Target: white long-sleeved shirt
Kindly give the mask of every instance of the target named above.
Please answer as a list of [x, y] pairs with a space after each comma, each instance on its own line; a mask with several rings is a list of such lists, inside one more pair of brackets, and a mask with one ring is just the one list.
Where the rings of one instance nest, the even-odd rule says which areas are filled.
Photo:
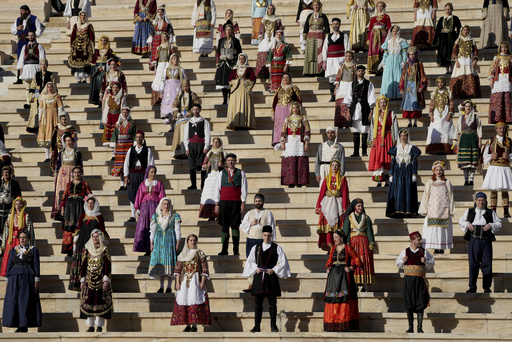
[[[242, 202], [246, 202], [248, 188], [246, 175], [245, 175], [244, 171], [240, 170], [242, 179], [241, 182], [241, 200]], [[215, 203], [219, 203], [220, 199], [220, 195], [222, 186], [222, 173], [220, 174], [218, 178], [217, 185], [217, 190], [213, 199], [214, 199]], [[232, 172], [228, 169], [225, 170], [230, 173], [232, 176], [234, 169]]]
[[[274, 216], [270, 210], [268, 210], [267, 222], [261, 222], [262, 215], [265, 211], [265, 209], [260, 210], [254, 209], [246, 213], [240, 227], [240, 228], [245, 234], [249, 234], [251, 229], [256, 228], [263, 228], [263, 226], [268, 225], [272, 226], [272, 242], [276, 241], [276, 232]], [[257, 221], [256, 225], [251, 226], [250, 217], [250, 213], [254, 213], [254, 217]]]
[[[427, 269], [431, 269], [435, 264], [435, 261], [432, 255], [425, 248], [425, 253], [424, 258], [425, 256], [425, 261], [424, 263]], [[406, 247], [400, 254], [396, 260], [396, 264], [399, 269], [403, 269], [405, 264], [404, 260], [402, 259], [406, 256], [406, 252], [407, 248]], [[417, 250], [413, 250], [412, 247], [408, 247], [408, 248], [412, 253], [416, 253], [420, 251], [419, 247]]]
[[204, 121], [204, 135], [205, 133], [204, 141], [205, 139], [204, 145], [204, 149], [208, 149], [210, 145], [211, 135], [211, 127], [209, 121], [204, 119], [204, 118], [200, 116], [198, 117], [193, 117], [189, 119], [189, 123], [187, 123], [184, 129], [184, 141], [183, 143], [187, 151], [190, 149], [188, 148], [190, 139], [189, 136], [189, 128], [191, 124], [193, 125], [199, 123], [199, 122]]
[[[483, 216], [486, 210], [485, 208], [483, 209], [475, 208], [475, 219], [471, 222], [473, 226], [476, 225], [486, 225], [487, 223]], [[492, 211], [493, 219], [494, 223], [489, 223], [491, 226], [491, 232], [494, 234], [500, 230], [502, 225], [500, 219], [494, 210]], [[461, 230], [465, 232], [469, 223], [471, 223], [467, 219], [469, 208], [459, 220], [459, 226]]]
[[[129, 171], [130, 157], [131, 150], [133, 147], [138, 154], [142, 151], [142, 147], [139, 148], [137, 145], [135, 145], [129, 149], [127, 153], [123, 167], [123, 176], [128, 177], [130, 169]], [[148, 161], [147, 165], [154, 165], [154, 157], [152, 152], [150, 148], [148, 148]], [[135, 166], [139, 166], [140, 168], [141, 164], [138, 160]]]
[[[17, 64], [17, 69], [23, 69], [23, 68], [25, 65], [25, 57], [24, 59], [26, 49], [28, 45], [28, 44], [24, 46], [23, 47], [20, 53], [20, 57]], [[39, 65], [42, 61], [42, 60], [46, 58], [45, 51], [45, 50], [42, 44], [38, 44], [39, 56]]]
[[[368, 102], [370, 107], [374, 107], [376, 102], [375, 93], [374, 87], [372, 82], [369, 82], [368, 91]], [[347, 90], [343, 103], [344, 104], [348, 106], [349, 108], [352, 103], [352, 88], [351, 86], [347, 88]], [[362, 108], [360, 103], [357, 103], [356, 106], [352, 120], [362, 120]], [[358, 80], [360, 79], [356, 80], [361, 84], [364, 80]]]
[[[36, 30], [35, 34], [37, 38], [38, 37], [41, 36], [43, 29], [41, 24], [38, 18], [34, 16], [35, 18], [34, 25], [35, 23]], [[14, 35], [18, 35], [17, 23], [17, 19], [16, 19], [11, 27], [11, 34]], [[23, 26], [23, 30], [25, 30], [27, 25], [28, 20], [33, 16], [29, 15], [26, 19], [24, 19], [22, 24]]]
[[[490, 147], [491, 146], [487, 145], [484, 150], [483, 155], [483, 160], [485, 165], [487, 165], [491, 162], [492, 158], [492, 154], [490, 152]], [[500, 136], [496, 135], [496, 140], [497, 138], [500, 143], [503, 143], [504, 137], [505, 136]], [[512, 153], [510, 154], [509, 155], [509, 160], [512, 161]], [[501, 157], [500, 155], [499, 157]]]
[[[289, 264], [286, 256], [281, 246], [278, 245], [277, 248], [278, 257], [278, 261], [276, 265], [272, 268], [276, 275], [280, 278], [285, 279], [290, 277], [291, 275]], [[245, 264], [244, 270], [242, 276], [248, 278], [252, 277], [256, 273], [258, 266], [256, 260], [256, 251], [257, 245], [252, 248]], [[271, 247], [271, 243], [267, 243], [263, 242], [262, 247], [263, 251], [265, 251]]]

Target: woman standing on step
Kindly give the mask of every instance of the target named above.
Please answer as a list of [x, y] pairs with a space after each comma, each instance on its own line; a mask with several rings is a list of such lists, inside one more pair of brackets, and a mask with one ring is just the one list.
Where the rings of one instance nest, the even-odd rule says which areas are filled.
[[19, 328], [14, 332], [27, 332], [29, 327], [40, 327], [42, 322], [42, 314], [39, 293], [40, 267], [40, 262], [38, 249], [30, 244], [31, 237], [29, 232], [25, 229], [19, 233], [19, 238], [20, 244], [12, 249], [9, 254], [7, 265], [6, 284], [6, 290], [3, 310], [2, 321], [2, 326], [6, 327]]
[[101, 106], [100, 95], [102, 85], [109, 60], [115, 57], [115, 53], [110, 47], [110, 41], [108, 35], [102, 35], [98, 43], [98, 46], [95, 50], [92, 60], [91, 75], [91, 82], [89, 96], [89, 103], [96, 105]]
[[267, 57], [272, 46], [273, 41], [277, 31], [285, 29], [280, 18], [275, 13], [275, 5], [271, 4], [267, 6], [267, 11], [261, 22], [259, 30], [258, 39], [260, 41], [258, 45], [258, 51], [255, 72], [256, 77], [267, 79], [269, 75], [269, 70], [267, 67]]
[[509, 4], [508, 0], [494, 1], [484, 0], [482, 14], [482, 21], [479, 45], [479, 49], [492, 48], [501, 42], [509, 40], [508, 31], [508, 25], [507, 21], [510, 21]]
[[73, 174], [73, 169], [77, 166], [83, 169], [82, 157], [81, 152], [75, 148], [76, 135], [74, 136], [67, 132], [62, 138], [64, 147], [58, 156], [55, 179], [55, 183], [54, 202], [52, 210], [51, 218], [61, 221], [63, 220], [61, 213], [61, 199], [68, 183], [72, 180]]
[[146, 170], [144, 182], [139, 186], [134, 205], [138, 215], [134, 242], [133, 251], [138, 252], [145, 252], [148, 257], [150, 254], [150, 221], [155, 212], [160, 200], [166, 196], [164, 188], [162, 183], [156, 179], [157, 169], [154, 165], [149, 165]]
[[[425, 107], [424, 92], [428, 86], [428, 80], [424, 70], [423, 63], [418, 60], [418, 50], [415, 46], [411, 46], [407, 50], [408, 57], [406, 62], [403, 67], [399, 85], [399, 89], [400, 93], [403, 97], [401, 105], [401, 108], [403, 112], [403, 118], [409, 119], [408, 127], [417, 127], [417, 119], [421, 117], [422, 111]], [[412, 123], [412, 119], [414, 119], [414, 124]]]
[[52, 82], [48, 82], [42, 91], [39, 100], [39, 129], [37, 137], [37, 144], [45, 149], [46, 157], [45, 162], [50, 162], [50, 146], [54, 128], [58, 123], [58, 116], [66, 113], [64, 109], [64, 106], [61, 98]]
[[115, 161], [115, 150], [114, 145], [111, 141], [112, 135], [115, 129], [115, 126], [120, 116], [121, 108], [127, 107], [126, 100], [126, 95], [121, 92], [122, 87], [119, 82], [113, 82], [110, 86], [111, 90], [106, 92], [105, 96], [102, 97], [103, 103], [103, 108], [100, 129], [103, 129], [102, 144], [111, 148], [112, 156], [111, 161]]
[[257, 45], [260, 43], [259, 34], [261, 23], [263, 18], [267, 12], [268, 6], [272, 4], [272, 0], [252, 0], [251, 17], [252, 32], [251, 37], [251, 45]]
[[240, 41], [234, 37], [232, 23], [229, 21], [224, 24], [224, 32], [227, 35], [219, 40], [217, 50], [217, 61], [215, 77], [216, 90], [222, 90], [223, 98], [223, 105], [227, 105], [227, 102], [230, 91], [229, 82], [228, 80], [233, 69], [236, 64], [238, 55], [242, 52]]
[[209, 172], [205, 181], [201, 196], [199, 216], [201, 218], [207, 218], [214, 221], [217, 216], [215, 213], [215, 201], [214, 199], [217, 191], [218, 181], [218, 177], [221, 177], [221, 172], [224, 168], [227, 153], [223, 149], [223, 144], [221, 138], [216, 137], [211, 140], [213, 145], [206, 155], [202, 165], [202, 169]]
[[9, 255], [12, 249], [20, 244], [20, 236], [21, 232], [26, 231], [32, 236], [31, 245], [35, 246], [35, 239], [33, 223], [29, 217], [28, 213], [25, 212], [27, 203], [22, 197], [17, 197], [13, 202], [12, 208], [5, 225], [3, 233], [2, 244], [2, 252], [4, 253], [1, 266], [0, 276], [6, 277]]
[[339, 128], [349, 128], [351, 120], [349, 110], [350, 108], [343, 104], [344, 99], [348, 89], [351, 89], [352, 83], [357, 79], [356, 72], [357, 66], [354, 61], [354, 52], [349, 50], [345, 51], [345, 59], [344, 63], [340, 64], [334, 83], [335, 85], [336, 103], [334, 119], [334, 125]]
[[274, 146], [279, 143], [285, 118], [289, 116], [292, 103], [296, 102], [300, 104], [302, 103], [301, 98], [300, 91], [298, 87], [292, 84], [292, 76], [289, 72], [283, 74], [280, 86], [277, 90], [274, 96], [272, 108], [272, 120], [274, 123], [272, 146]]
[[91, 67], [93, 56], [95, 51], [94, 47], [95, 35], [93, 26], [88, 22], [87, 13], [82, 10], [79, 14], [79, 21], [74, 25], [70, 40], [71, 48], [70, 54], [68, 58], [68, 63], [71, 68], [71, 73], [78, 81], [78, 83], [86, 83], [87, 77], [89, 77], [91, 73]]
[[149, 41], [151, 41], [150, 60], [150, 70], [154, 70], [154, 66], [153, 62], [158, 61], [159, 57], [158, 48], [161, 44], [163, 40], [163, 35], [166, 34], [168, 44], [172, 44], [173, 48], [177, 49], [178, 48], [174, 45], [176, 41], [172, 24], [166, 13], [165, 4], [163, 4], [158, 6], [157, 13], [154, 20], [152, 22], [152, 32], [151, 30]]
[[425, 185], [423, 195], [419, 209], [419, 213], [425, 216], [423, 228], [424, 248], [434, 249], [434, 254], [444, 254], [444, 250], [453, 248], [453, 236], [452, 217], [455, 213], [454, 196], [453, 187], [450, 181], [444, 176], [445, 168], [445, 162], [438, 160], [433, 163], [432, 167], [433, 175]]
[[409, 45], [406, 40], [400, 37], [401, 31], [400, 27], [397, 25], [393, 25], [381, 47], [384, 51], [381, 64], [379, 67], [383, 69], [381, 88], [381, 95], [383, 95], [389, 99], [401, 99], [402, 97], [399, 91], [399, 84], [403, 68], [403, 66], [407, 61], [408, 56], [407, 51]]
[[440, 18], [437, 24], [435, 36], [435, 42], [433, 46], [437, 51], [437, 59], [436, 59], [438, 67], [446, 67], [446, 74], [451, 74], [453, 69], [452, 53], [455, 42], [460, 33], [461, 28], [462, 26], [459, 18], [452, 14], [453, 10], [453, 4], [449, 2], [444, 5], [445, 16]]
[[21, 196], [21, 189], [19, 183], [13, 179], [12, 174], [13, 170], [12, 165], [4, 165], [1, 170], [2, 170], [2, 177], [0, 181], [0, 229], [2, 238], [3, 236], [4, 229], [8, 221], [9, 214], [12, 208], [12, 203], [14, 199]]
[[172, 203], [170, 197], [163, 197], [160, 202], [155, 212], [151, 219], [150, 231], [151, 255], [148, 274], [152, 279], [159, 278], [160, 282], [160, 287], [157, 293], [164, 293], [164, 283], [166, 276], [168, 279], [168, 284], [165, 293], [171, 293], [171, 281], [176, 263], [176, 256], [180, 249], [181, 233], [181, 218], [179, 214], [172, 211]]
[[491, 66], [489, 74], [491, 90], [491, 94], [489, 104], [489, 114], [488, 123], [493, 124], [500, 122], [504, 122], [508, 124], [512, 123], [512, 101], [511, 97], [512, 89], [512, 66], [511, 51], [509, 42], [505, 41], [499, 44], [498, 50], [498, 54], [494, 56]]
[[141, 55], [145, 58], [149, 58], [149, 54], [151, 53], [151, 46], [148, 40], [153, 30], [153, 26], [152, 22], [155, 18], [157, 10], [157, 0], [136, 0], [134, 11], [134, 19], [133, 21], [135, 25], [134, 33], [132, 41], [132, 48], [131, 50], [132, 54]]
[[166, 79], [163, 91], [161, 105], [160, 118], [165, 119], [172, 116], [173, 110], [173, 105], [175, 98], [180, 92], [180, 86], [182, 81], [187, 78], [185, 71], [180, 65], [180, 61], [178, 53], [173, 53], [170, 58], [170, 62], [166, 71]]
[[51, 150], [51, 156], [50, 165], [52, 173], [52, 176], [55, 176], [56, 167], [58, 155], [62, 151], [63, 147], [63, 142], [62, 138], [65, 133], [69, 133], [75, 136], [77, 135], [76, 131], [73, 126], [69, 123], [70, 121], [68, 112], [61, 112], [59, 115], [59, 122], [54, 128], [53, 132], [50, 146]]
[[154, 57], [153, 55], [150, 64], [150, 70], [154, 70], [154, 79], [151, 86], [152, 89], [151, 102], [152, 107], [161, 103], [162, 95], [164, 91], [166, 78], [167, 69], [169, 65], [169, 61], [172, 54], [176, 52], [176, 47], [169, 44], [169, 34], [166, 32], [161, 32], [161, 44], [156, 48]]
[[340, 332], [359, 328], [359, 316], [357, 290], [357, 286], [354, 277], [354, 268], [363, 266], [359, 256], [353, 248], [347, 244], [347, 238], [344, 232], [340, 230], [336, 230], [333, 235], [334, 239], [334, 245], [330, 248], [329, 257], [326, 264], [327, 276], [327, 280], [323, 298], [325, 304], [323, 320], [324, 324], [324, 331]]
[[437, 0], [415, 0], [413, 7], [415, 12], [414, 17], [414, 26], [412, 34], [411, 46], [415, 46], [419, 50], [430, 50], [435, 38], [435, 23], [437, 7], [438, 7]]
[[128, 106], [121, 109], [121, 114], [116, 124], [116, 127], [112, 136], [111, 141], [115, 146], [115, 161], [114, 166], [111, 171], [111, 175], [115, 177], [120, 177], [121, 182], [121, 186], [119, 190], [127, 190], [124, 182], [123, 171], [124, 164], [128, 150], [133, 146], [135, 140], [137, 129], [137, 124], [133, 121], [130, 112], [131, 110]]
[[476, 43], [471, 36], [471, 29], [469, 25], [464, 25], [461, 30], [459, 37], [456, 41], [452, 53], [452, 59], [455, 63], [450, 83], [450, 89], [455, 99], [472, 98], [481, 96], [480, 81], [477, 68], [478, 54]]
[[255, 113], [252, 90], [255, 84], [256, 78], [252, 68], [249, 65], [247, 54], [241, 53], [238, 57], [238, 62], [234, 69], [232, 70], [228, 80], [230, 85], [230, 90], [231, 94], [229, 99], [229, 103], [227, 113], [227, 129], [255, 129], [256, 124], [255, 119]]
[[303, 41], [306, 41], [306, 47], [304, 55], [304, 60], [303, 75], [310, 76], [318, 76], [323, 75], [322, 64], [323, 66], [322, 53], [323, 43], [326, 35], [330, 34], [330, 28], [328, 18], [322, 11], [322, 3], [318, 0], [313, 0], [313, 13], [309, 14], [304, 25], [303, 36]]
[[350, 31], [350, 40], [351, 46], [349, 49], [356, 52], [364, 50], [368, 47], [367, 34], [367, 29], [370, 19], [370, 14], [374, 11], [375, 5], [374, 0], [349, 0], [347, 4], [347, 20], [352, 15]]
[[474, 176], [480, 162], [480, 150], [482, 146], [481, 142], [482, 138], [482, 124], [476, 111], [476, 107], [471, 100], [467, 100], [458, 106], [460, 116], [456, 125], [456, 136], [455, 141], [458, 141], [457, 156], [457, 161], [459, 169], [463, 170], [465, 181], [464, 186], [473, 185]]
[[415, 146], [409, 143], [409, 131], [404, 128], [399, 131], [399, 142], [389, 150], [388, 154], [392, 157], [391, 161], [390, 176], [389, 180], [390, 184], [388, 194], [386, 210], [386, 216], [394, 218], [409, 217], [416, 217], [418, 214], [418, 200], [417, 185], [418, 163], [418, 158], [422, 152]]
[[87, 242], [93, 231], [98, 230], [102, 232], [105, 239], [105, 244], [108, 244], [109, 235], [106, 231], [103, 217], [100, 211], [100, 205], [98, 199], [91, 194], [91, 195], [85, 197], [81, 204], [82, 213], [77, 221], [78, 221], [78, 225], [72, 233], [74, 246], [73, 259], [70, 272], [70, 280], [68, 288], [69, 290], [78, 291], [80, 290], [80, 273]]
[[320, 215], [317, 232], [319, 236], [318, 243], [318, 247], [325, 251], [329, 251], [334, 246], [333, 232], [343, 227], [344, 212], [348, 209], [350, 203], [347, 179], [340, 174], [340, 160], [334, 160], [330, 162], [329, 173], [322, 182], [316, 206], [316, 213]]
[[213, 50], [213, 33], [216, 21], [216, 7], [213, 0], [197, 0], [194, 6], [194, 9], [192, 14], [191, 23], [194, 29], [193, 46], [193, 52], [200, 54], [200, 57], [207, 57]]
[[284, 121], [280, 141], [282, 153], [281, 160], [281, 185], [288, 185], [289, 188], [298, 187], [309, 184], [309, 161], [308, 152], [311, 133], [310, 126], [305, 114], [302, 114], [302, 107], [300, 103], [294, 102], [290, 108], [290, 115]]
[[79, 224], [79, 220], [84, 211], [83, 206], [84, 198], [91, 194], [91, 190], [89, 184], [83, 181], [83, 171], [81, 167], [77, 166], [72, 169], [73, 180], [67, 184], [64, 192], [60, 206], [61, 215], [63, 216], [63, 224], [62, 228], [63, 232], [62, 245], [61, 253], [72, 257], [73, 249], [73, 236]]
[[227, 9], [225, 13], [225, 23], [223, 24], [219, 24], [216, 35], [217, 42], [217, 46], [221, 38], [227, 37], [224, 28], [224, 24], [231, 22], [233, 26], [233, 36], [239, 40], [241, 40], [241, 35], [238, 23], [234, 20], [234, 13], [231, 9]]
[[107, 60], [107, 67], [106, 71], [103, 76], [101, 83], [100, 96], [100, 101], [104, 102], [104, 96], [111, 92], [111, 90], [113, 83], [118, 82], [121, 86], [120, 92], [125, 95], [127, 94], [127, 87], [126, 78], [124, 74], [121, 70], [121, 62], [119, 58], [115, 56], [112, 57]]
[[206, 256], [203, 251], [197, 248], [198, 237], [194, 234], [190, 234], [186, 240], [186, 244], [177, 259], [177, 264], [174, 273], [176, 280], [176, 288], [177, 292], [171, 321], [171, 325], [186, 325], [184, 332], [197, 332], [197, 324], [211, 325], [211, 317], [208, 296], [206, 289], [206, 279], [209, 279], [209, 270]]
[[385, 40], [391, 27], [391, 21], [389, 15], [385, 14], [386, 4], [382, 0], [376, 3], [376, 11], [371, 17], [368, 30], [369, 31], [368, 38], [369, 45], [368, 56], [368, 61], [367, 65], [369, 73], [377, 74], [380, 70], [380, 65], [384, 52], [381, 46]]

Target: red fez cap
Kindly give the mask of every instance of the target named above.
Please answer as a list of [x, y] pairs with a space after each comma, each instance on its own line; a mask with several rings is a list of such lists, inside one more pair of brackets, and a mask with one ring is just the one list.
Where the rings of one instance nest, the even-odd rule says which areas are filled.
[[144, 138], [145, 136], [145, 135], [143, 131], [139, 130], [135, 133], [137, 134], [141, 134]]
[[419, 236], [421, 239], [421, 235], [419, 231], [416, 231], [409, 234], [409, 236], [411, 241], [415, 239], [417, 238], [415, 237]]

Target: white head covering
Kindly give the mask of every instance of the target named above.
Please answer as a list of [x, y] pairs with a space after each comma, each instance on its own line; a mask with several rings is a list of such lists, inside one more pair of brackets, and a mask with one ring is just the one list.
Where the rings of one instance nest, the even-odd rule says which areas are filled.
[[[92, 217], [96, 217], [100, 215], [101, 215], [100, 209], [100, 205], [98, 199], [92, 194], [84, 198], [84, 210], [87, 216]], [[95, 200], [93, 210], [89, 210], [88, 205], [88, 200], [91, 199], [91, 198]]]
[[[85, 243], [85, 247], [92, 257], [97, 257], [101, 255], [105, 250], [108, 247], [106, 247], [104, 234], [98, 229], [94, 229], [91, 233], [90, 238], [86, 244]], [[100, 246], [98, 247], [95, 246], [92, 237], [92, 235], [96, 233], [100, 234], [99, 235], [99, 242]]]
[[[235, 67], [233, 68], [237, 69], [237, 73], [239, 77], [242, 77], [244, 75], [245, 75], [246, 70], [249, 66], [249, 62], [248, 55], [244, 53], [240, 53], [237, 58], [237, 63]], [[242, 66], [240, 63], [240, 59], [239, 61], [240, 56], [244, 56], [245, 58], [245, 62]]]
[[7, 151], [3, 142], [1, 140], [0, 143], [0, 157], [5, 156], [9, 156], [10, 158], [10, 154]]
[[[172, 214], [172, 201], [169, 197], [165, 197], [160, 200], [155, 212], [156, 213], [158, 217], [158, 221], [162, 230], [166, 230], [168, 226], [169, 220], [171, 218]], [[163, 202], [168, 200], [170, 204], [169, 215], [168, 215], [164, 217], [162, 212], [163, 208]]]
[[177, 259], [179, 260], [177, 261], [186, 262], [192, 260], [195, 256], [198, 250], [197, 248], [192, 250], [191, 251], [188, 247], [188, 241], [191, 236], [198, 237], [194, 234], [191, 234], [187, 236], [185, 245], [182, 251], [179, 255]]

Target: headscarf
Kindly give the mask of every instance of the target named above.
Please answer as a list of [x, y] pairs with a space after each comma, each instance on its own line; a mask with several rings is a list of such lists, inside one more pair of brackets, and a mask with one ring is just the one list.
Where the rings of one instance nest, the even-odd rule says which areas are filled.
[[[90, 235], [90, 239], [88, 241], [85, 245], [85, 247], [89, 253], [92, 257], [97, 257], [101, 255], [105, 250], [107, 248], [105, 244], [105, 237], [102, 231], [98, 229], [94, 229], [91, 233]], [[100, 246], [98, 247], [95, 246], [92, 237], [94, 233], [98, 233], [99, 237], [99, 242]]]
[[153, 168], [154, 168], [156, 173], [157, 169], [155, 165], [148, 165], [145, 171], [144, 182], [147, 178], [148, 180], [149, 171]]
[[[471, 40], [473, 39], [471, 35], [471, 27], [468, 25], [464, 25], [460, 30], [459, 36], [456, 41], [455, 44], [458, 44], [461, 39], [465, 41]], [[463, 30], [464, 28], [468, 28], [468, 33], [465, 37], [463, 34]]]
[[[132, 119], [131, 114], [131, 110], [130, 108], [126, 106], [121, 108], [121, 112], [119, 116], [118, 120], [116, 124], [116, 128], [117, 127], [125, 122], [133, 120]], [[128, 116], [125, 118], [123, 117], [122, 112], [124, 110], [128, 110]]]
[[[415, 63], [419, 62], [418, 61], [418, 51], [416, 47], [414, 46], [410, 46], [407, 50], [407, 58], [408, 62], [407, 63], [411, 66]], [[410, 55], [408, 54], [413, 53], [415, 54], [414, 58], [411, 59]]]
[[338, 130], [338, 128], [333, 126], [328, 126], [326, 129], [326, 134], [329, 131], [333, 131], [335, 133], [335, 137], [334, 144], [337, 144]]
[[283, 73], [283, 76], [286, 75], [288, 75], [290, 78], [290, 84], [288, 85], [284, 85], [283, 81], [284, 77], [282, 77], [281, 84], [281, 89], [282, 87], [285, 91], [286, 90], [293, 86], [293, 80], [291, 74], [288, 72]]
[[[276, 9], [275, 5], [271, 4], [270, 3], [267, 7], [267, 9], [263, 18], [262, 17], [262, 22], [266, 21], [274, 22], [281, 19], [276, 15]], [[274, 14], [269, 16], [268, 13], [268, 8], [272, 7], [271, 6], [274, 8]]]
[[[223, 142], [221, 138], [219, 137], [214, 137], [212, 140], [212, 148], [209, 150], [214, 153], [219, 153], [223, 152]], [[217, 139], [220, 143], [220, 147], [219, 148], [215, 148], [213, 145], [213, 140]]]
[[[156, 16], [155, 14], [155, 18], [152, 22], [152, 23], [154, 26], [158, 25], [159, 19], [163, 19], [167, 24], [171, 24], [171, 23], [166, 13], [165, 6], [165, 4], [163, 4], [158, 6]], [[163, 16], [160, 16], [158, 12], [159, 9], [163, 9], [164, 11], [164, 12]]]
[[1, 140], [0, 142], [0, 157], [7, 156], [11, 157], [10, 156], [10, 155], [7, 151], [5, 147], [5, 145]]
[[26, 229], [25, 213], [26, 205], [27, 207], [27, 202], [20, 196], [19, 196], [12, 202], [12, 206], [11, 213], [9, 216], [9, 232], [7, 244], [11, 244], [13, 236], [14, 222], [14, 218], [16, 215], [15, 203], [20, 200], [22, 204], [22, 206], [18, 220], [18, 227], [19, 231]]
[[[237, 73], [239, 77], [243, 77], [245, 74], [246, 70], [249, 66], [249, 60], [247, 54], [243, 53], [240, 53], [237, 58], [237, 63], [234, 69], [237, 69]], [[242, 66], [240, 63], [240, 58], [241, 56], [245, 56], [245, 62]]]
[[[90, 24], [88, 21], [88, 17], [89, 17], [88, 13], [84, 10], [82, 10], [78, 15], [77, 23], [76, 24], [78, 29], [83, 29], [88, 28], [86, 27]], [[85, 21], [86, 22], [82, 23], [81, 18], [81, 14], [84, 13], [85, 15]]]
[[[52, 82], [48, 82], [45, 86], [41, 92], [39, 99], [39, 101], [42, 101], [51, 100], [57, 96], [58, 94], [54, 83]], [[48, 86], [50, 83], [53, 87], [53, 90], [54, 92], [50, 94], [48, 91]]]
[[[269, 51], [273, 49], [277, 46], [278, 42], [281, 42], [282, 44], [287, 43], [284, 31], [284, 29], [278, 29], [280, 30], [276, 30], [275, 33], [274, 37], [272, 37], [269, 47]], [[282, 40], [279, 41], [277, 38], [277, 32], [282, 32], [283, 35]]]
[[[87, 217], [96, 217], [100, 215], [101, 215], [100, 209], [100, 205], [98, 200], [93, 194], [86, 196], [84, 199], [84, 211]], [[91, 211], [88, 207], [88, 203], [89, 199], [93, 199], [94, 201], [94, 206], [92, 210]]]
[[[118, 85], [119, 89], [119, 91], [115, 96], [112, 91], [111, 95], [114, 99], [115, 103], [120, 105], [121, 108], [126, 106], [126, 101], [125, 97], [123, 93], [123, 89], [121, 83], [114, 81], [109, 85], [108, 89], [112, 89], [113, 85]], [[104, 99], [103, 109], [101, 123], [106, 124], [107, 122], [109, 110], [108, 100]]]
[[483, 192], [478, 192], [473, 195], [473, 199], [475, 203], [473, 208], [475, 208], [477, 207], [476, 202], [477, 199], [482, 198], [485, 200], [485, 204], [484, 208], [487, 209], [487, 195]]
[[[99, 38], [98, 42], [98, 46], [97, 44], [99, 50], [104, 49], [110, 49], [110, 40], [108, 36], [107, 35], [103, 35]], [[102, 45], [101, 40], [103, 38], [105, 38], [107, 42], [105, 45]]]
[[[337, 191], [341, 190], [341, 185], [343, 178], [340, 173], [341, 166], [341, 162], [339, 160], [335, 159], [330, 162], [329, 167], [329, 172], [327, 178], [326, 176], [326, 181], [327, 189]], [[339, 168], [335, 175], [332, 174], [331, 164], [335, 162], [336, 162], [338, 163], [340, 168]], [[336, 179], [336, 187], [335, 189], [331, 189], [331, 184], [333, 175]]]
[[[380, 15], [384, 15], [386, 10], [387, 5], [386, 4], [384, 1], [378, 1], [375, 5], [375, 10], [373, 14], [372, 13], [372, 17], [375, 17]], [[382, 12], [378, 13], [377, 8], [377, 6], [379, 3], [384, 5], [383, 6]]]
[[393, 32], [392, 34], [393, 29], [398, 28], [398, 30], [395, 42], [400, 45], [401, 45], [401, 41], [404, 40], [404, 39], [400, 37], [401, 32], [401, 28], [397, 25], [392, 25], [389, 31], [388, 32], [386, 37], [384, 41], [388, 43], [388, 51], [389, 49], [389, 45], [392, 43], [389, 41], [392, 41], [394, 37], [393, 36]]
[[363, 205], [363, 209], [362, 213], [366, 213], [364, 207], [364, 202], [361, 198], [357, 198], [353, 200], [352, 201], [349, 206], [346, 213], [347, 217], [353, 213], [355, 212], [355, 207], [358, 205], [356, 204], [362, 203]]
[[[465, 121], [468, 126], [472, 124], [475, 119], [475, 113], [476, 107], [474, 103], [470, 100], [466, 100], [459, 104], [458, 108], [462, 115], [465, 115], [466, 117]], [[470, 113], [466, 113], [465, 108], [465, 104], [469, 103], [468, 102], [472, 104], [472, 110]]]
[[[408, 137], [407, 141], [408, 145], [410, 143], [410, 139], [409, 130], [406, 128], [401, 128], [398, 132], [398, 141], [400, 141], [401, 143], [401, 141], [400, 137], [402, 133], [405, 133], [407, 136]], [[397, 144], [398, 146], [398, 143]]]
[[[377, 102], [378, 110], [374, 111], [373, 130], [372, 136], [374, 141], [377, 137], [378, 130], [380, 111], [381, 111], [380, 106], [380, 100], [385, 99], [386, 103], [385, 111], [382, 124], [384, 127], [386, 123], [388, 118], [389, 99], [384, 95], [381, 95], [377, 100]], [[386, 131], [384, 128], [381, 131], [381, 137], [384, 139]]]
[[187, 262], [193, 259], [195, 256], [198, 250], [197, 248], [192, 250], [191, 251], [188, 247], [188, 241], [191, 237], [195, 237], [198, 242], [198, 238], [196, 234], [191, 234], [187, 236], [185, 245], [178, 257], [177, 260], [183, 262]]
[[[157, 215], [160, 226], [163, 231], [166, 231], [169, 221], [173, 213], [172, 212], [172, 201], [169, 197], [165, 197], [160, 200], [160, 201], [155, 211]], [[162, 212], [163, 210], [163, 202], [165, 201], [169, 201], [170, 205], [169, 211], [169, 215], [166, 217], [164, 217]]]

